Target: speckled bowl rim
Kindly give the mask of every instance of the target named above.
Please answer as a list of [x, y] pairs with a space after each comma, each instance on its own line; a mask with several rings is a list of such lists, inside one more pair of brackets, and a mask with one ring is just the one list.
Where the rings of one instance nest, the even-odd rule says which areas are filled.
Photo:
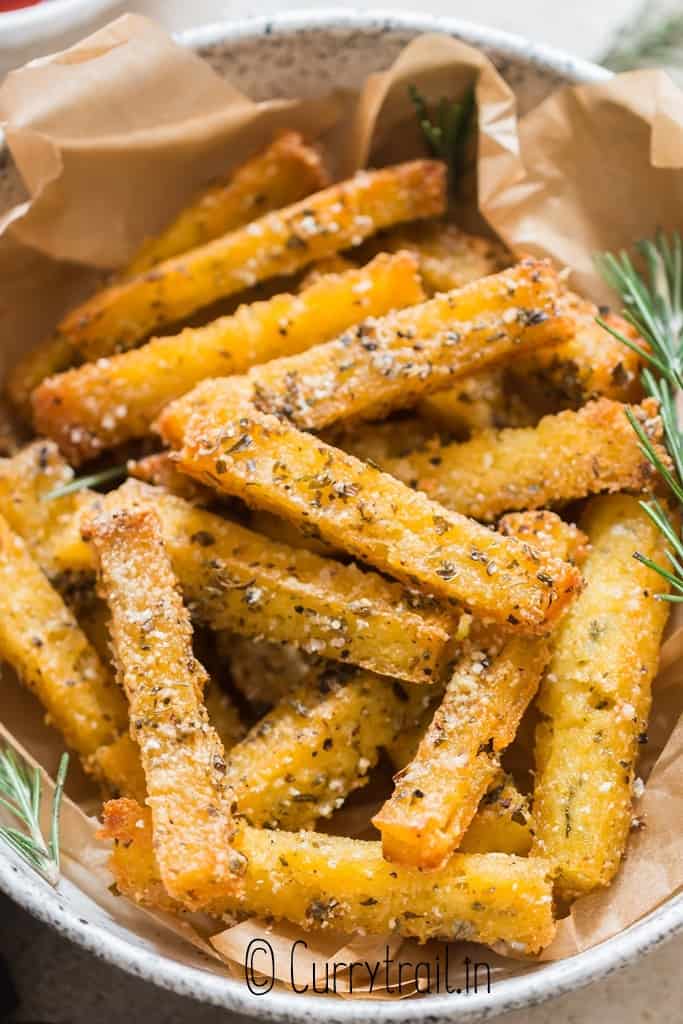
[[[261, 996], [251, 995], [241, 979], [221, 976], [138, 947], [100, 925], [82, 922], [77, 912], [66, 906], [63, 895], [40, 883], [10, 852], [0, 857], [0, 888], [23, 908], [95, 956], [135, 976], [182, 995], [229, 1010], [264, 1019], [302, 1024], [315, 1017], [329, 1024], [366, 1024], [369, 1020], [405, 1024], [418, 1019], [433, 1024], [454, 1020], [470, 1022], [536, 1004], [595, 982], [645, 954], [683, 929], [683, 894], [673, 898], [622, 933], [579, 955], [542, 966], [542, 970], [499, 981], [490, 994], [470, 994], [464, 999], [446, 995], [434, 995], [415, 1000], [387, 1002], [314, 997], [277, 990]], [[379, 10], [369, 12], [328, 9], [319, 11], [295, 11], [285, 14], [213, 23], [178, 35], [179, 41], [195, 49], [267, 34], [285, 36], [312, 29], [372, 31], [380, 28], [421, 32], [436, 31], [454, 35], [473, 45], [492, 48], [502, 56], [553, 73], [571, 82], [607, 81], [611, 73], [591, 63], [514, 35], [457, 19]]]

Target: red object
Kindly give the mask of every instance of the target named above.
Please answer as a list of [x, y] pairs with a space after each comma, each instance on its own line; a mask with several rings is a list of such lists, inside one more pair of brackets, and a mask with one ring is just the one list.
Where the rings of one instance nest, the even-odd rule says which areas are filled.
[[7, 12], [36, 5], [43, 0], [0, 0], [0, 12]]

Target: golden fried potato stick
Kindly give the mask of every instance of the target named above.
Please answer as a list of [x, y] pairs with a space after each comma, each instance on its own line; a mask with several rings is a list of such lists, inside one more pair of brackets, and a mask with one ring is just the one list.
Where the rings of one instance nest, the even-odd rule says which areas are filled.
[[[303, 928], [379, 934], [390, 932], [424, 941], [430, 938], [461, 939], [489, 944], [510, 943], [518, 951], [537, 952], [552, 940], [555, 928], [552, 916], [552, 887], [543, 860], [499, 854], [455, 854], [443, 869], [428, 873], [387, 863], [382, 857], [380, 844], [314, 833], [262, 830], [245, 826], [235, 840], [246, 861], [242, 894], [226, 893], [221, 910], [287, 920]], [[120, 892], [145, 905], [173, 911], [174, 907], [162, 887], [153, 846], [149, 812], [132, 800], [107, 802], [100, 837], [116, 841], [110, 863]]]
[[[640, 448], [636, 435], [627, 419], [625, 405], [601, 398], [576, 411], [568, 410], [543, 418], [537, 426], [483, 433], [464, 443], [441, 445], [437, 442], [403, 458], [385, 460], [383, 467], [388, 473], [428, 494], [430, 498], [457, 512], [485, 521], [492, 521], [508, 510], [541, 508], [603, 492], [650, 490], [656, 478], [656, 472]], [[662, 426], [656, 400], [650, 398], [631, 408], [663, 461], [668, 464], [668, 457], [662, 445]]]
[[[576, 329], [572, 338], [558, 346], [538, 351], [527, 357], [523, 357], [511, 368], [513, 383], [539, 412], [552, 412], [565, 407], [577, 408], [595, 398], [604, 397], [623, 402], [636, 402], [643, 396], [639, 381], [641, 366], [640, 357], [597, 323], [598, 307], [569, 291], [560, 302], [562, 310], [574, 318]], [[634, 340], [639, 338], [634, 328], [620, 317], [608, 312], [603, 317], [610, 325]]]
[[547, 631], [571, 599], [581, 579], [575, 569], [555, 558], [542, 556], [458, 514], [449, 511], [399, 481], [275, 417], [261, 413], [250, 404], [240, 404], [240, 392], [236, 388], [237, 400], [231, 408], [225, 391], [223, 407], [213, 420], [199, 416], [191, 423], [178, 461], [183, 471], [218, 490], [238, 495], [249, 503], [317, 529], [323, 539], [411, 586], [463, 606], [493, 621], [517, 627], [520, 632], [541, 633]]
[[590, 539], [591, 550], [584, 567], [586, 588], [552, 638], [552, 656], [540, 694], [539, 709], [544, 717], [536, 734], [536, 769], [533, 805], [536, 835], [532, 853], [548, 858], [557, 872], [557, 890], [562, 898], [571, 898], [608, 884], [616, 873], [625, 847], [631, 821], [631, 801], [639, 741], [645, 737], [650, 703], [650, 684], [656, 672], [661, 638], [668, 612], [668, 604], [655, 598], [664, 588], [662, 577], [632, 557], [635, 552], [666, 565], [663, 537], [634, 498], [616, 494], [591, 500], [580, 523]]
[[[557, 275], [546, 262], [527, 260], [506, 271], [413, 307], [361, 323], [334, 341], [318, 345], [299, 354], [256, 366], [243, 378], [242, 386], [260, 411], [283, 416], [302, 429], [317, 430], [347, 419], [380, 419], [390, 411], [414, 404], [421, 396], [448, 386], [455, 378], [473, 373], [480, 367], [512, 360], [518, 353], [565, 338], [572, 329], [571, 319], [554, 315], [559, 286]], [[166, 408], [160, 421], [165, 438], [174, 445], [192, 413], [217, 414], [235, 385], [235, 378], [208, 380]]]
[[353, 178], [318, 192], [297, 203], [272, 212], [213, 241], [159, 264], [145, 273], [107, 287], [72, 311], [58, 326], [57, 336], [70, 342], [84, 359], [95, 359], [130, 348], [152, 332], [177, 321], [219, 299], [234, 294], [270, 277], [295, 273], [317, 260], [359, 243], [379, 229], [404, 220], [417, 219], [442, 212], [445, 204], [445, 166], [437, 161], [419, 160], [375, 171], [361, 172]]
[[235, 832], [231, 809], [232, 795], [225, 781], [224, 749], [216, 730], [210, 725], [202, 697], [207, 674], [192, 653], [192, 630], [162, 540], [161, 524], [153, 508], [130, 508], [116, 491], [88, 516], [84, 525], [98, 558], [100, 587], [110, 609], [113, 650], [119, 678], [129, 702], [131, 734], [139, 747], [154, 824], [154, 841], [163, 881], [168, 893], [190, 908], [209, 906], [224, 890], [238, 888], [240, 858], [229, 848]]
[[481, 800], [478, 810], [464, 835], [458, 850], [463, 853], [485, 853], [498, 852], [523, 856], [528, 855], [532, 842], [532, 834], [528, 804], [528, 799], [518, 791], [511, 777], [501, 773], [493, 785]]
[[0, 657], [10, 664], [26, 687], [36, 695], [46, 711], [46, 721], [60, 730], [67, 744], [86, 761], [101, 745], [112, 741], [127, 725], [126, 703], [113, 678], [80, 628], [75, 618], [43, 574], [22, 540], [10, 527], [5, 518], [0, 515]]
[[[511, 636], [475, 625], [465, 646], [465, 654], [459, 659], [444, 695], [412, 761], [396, 776], [394, 792], [372, 820], [381, 833], [384, 856], [394, 862], [424, 868], [438, 868], [457, 849], [483, 798], [500, 769], [500, 754], [513, 741], [521, 718], [537, 690], [550, 655], [549, 639]], [[548, 512], [544, 518], [557, 520], [553, 527], [537, 533], [541, 540], [559, 558], [578, 554], [584, 548], [584, 539]], [[510, 516], [506, 527], [511, 534], [516, 525]], [[525, 526], [528, 517], [522, 517], [520, 525]]]
[[411, 685], [331, 663], [313, 671], [254, 726], [242, 742], [233, 747], [227, 761], [227, 778], [235, 793], [238, 814], [254, 825], [295, 830], [314, 828], [317, 819], [329, 817], [354, 790], [366, 784], [369, 772], [378, 762], [380, 750], [417, 719], [422, 708], [430, 702], [430, 687]]
[[428, 220], [423, 222], [403, 225], [381, 233], [364, 244], [360, 254], [366, 258], [379, 252], [395, 252], [401, 250], [411, 250], [418, 256], [420, 271], [424, 285], [430, 295], [452, 290], [505, 268], [513, 262], [510, 253], [497, 241], [466, 233], [454, 224], [441, 220]]
[[177, 216], [161, 234], [145, 241], [124, 272], [124, 277], [132, 277], [147, 271], [161, 262], [205, 244], [269, 212], [290, 204], [325, 187], [329, 180], [319, 152], [312, 146], [305, 144], [299, 132], [288, 132], [277, 138], [273, 143], [240, 166], [224, 181], [218, 182], [204, 191]]
[[[161, 519], [164, 541], [194, 620], [206, 626], [261, 638], [294, 643], [310, 652], [412, 682], [429, 682], [437, 678], [451, 655], [451, 639], [457, 628], [458, 611], [439, 607], [370, 572], [279, 543], [138, 481], [129, 480], [117, 492], [130, 503], [152, 504]], [[86, 544], [73, 548], [75, 564], [84, 547], [93, 563]], [[70, 561], [69, 546], [60, 550], [60, 559]]]
[[52, 437], [75, 465], [127, 440], [148, 435], [152, 423], [168, 402], [184, 394], [205, 378], [242, 373], [254, 365], [285, 355], [294, 354], [335, 337], [365, 317], [380, 316], [395, 308], [419, 302], [423, 297], [414, 257], [407, 253], [378, 256], [369, 266], [325, 277], [298, 294], [280, 294], [266, 301], [241, 306], [237, 312], [199, 328], [187, 328], [178, 335], [155, 338], [140, 348], [96, 361], [44, 381], [32, 395], [36, 432]]

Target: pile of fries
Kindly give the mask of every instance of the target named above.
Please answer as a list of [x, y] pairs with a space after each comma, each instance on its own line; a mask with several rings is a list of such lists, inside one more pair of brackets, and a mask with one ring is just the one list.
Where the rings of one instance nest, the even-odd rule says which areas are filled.
[[[366, 172], [331, 186], [317, 150], [291, 132], [204, 194], [97, 294], [69, 314], [46, 342], [14, 368], [8, 391], [14, 406], [39, 437], [0, 460], [0, 650], [104, 792], [102, 837], [114, 840], [112, 866], [120, 893], [152, 908], [283, 919], [304, 928], [476, 941], [531, 955], [549, 944], [568, 903], [613, 879], [627, 844], [639, 745], [645, 742], [651, 692], [667, 612], [658, 575], [633, 553], [661, 560], [663, 539], [637, 502], [656, 482], [624, 410], [628, 405], [665, 464], [657, 405], [640, 393], [638, 357], [595, 322], [596, 308], [568, 290], [556, 268], [532, 258], [514, 262], [498, 243], [465, 234], [448, 219], [445, 165], [426, 159]], [[344, 833], [343, 804], [368, 782], [377, 804], [360, 837]], [[74, 470], [86, 462], [98, 481], [123, 462], [129, 479], [105, 493], [74, 485]]]

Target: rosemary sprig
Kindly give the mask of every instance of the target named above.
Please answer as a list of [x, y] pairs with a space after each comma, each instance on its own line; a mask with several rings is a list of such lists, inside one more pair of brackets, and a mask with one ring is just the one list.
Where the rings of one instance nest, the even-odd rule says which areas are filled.
[[669, 239], [659, 230], [654, 240], [642, 240], [637, 247], [646, 265], [647, 278], [637, 271], [629, 255], [623, 252], [618, 255], [606, 254], [597, 257], [598, 266], [607, 282], [621, 297], [624, 307], [623, 315], [638, 331], [650, 347], [650, 352], [601, 321], [612, 334], [637, 352], [677, 389], [683, 387], [683, 242], [677, 232]]
[[60, 851], [59, 830], [61, 802], [69, 761], [68, 753], [64, 753], [60, 760], [52, 803], [50, 837], [46, 841], [40, 826], [41, 791], [42, 787], [40, 771], [36, 766], [33, 770], [7, 746], [0, 754], [0, 803], [23, 828], [0, 825], [0, 838], [52, 885], [58, 884], [60, 870]]
[[[673, 471], [663, 463], [642, 426], [629, 409], [626, 414], [638, 438], [640, 449], [662, 478], [679, 508], [683, 508], [683, 433], [679, 427], [676, 406], [676, 395], [683, 390], [683, 241], [677, 231], [669, 238], [659, 230], [654, 239], [641, 241], [637, 247], [645, 267], [645, 273], [639, 272], [628, 253], [599, 255], [595, 261], [607, 283], [619, 294], [624, 306], [622, 314], [647, 344], [645, 348], [599, 318], [598, 322], [615, 337], [640, 355], [648, 365], [643, 371], [642, 378], [645, 391], [658, 400], [662, 422], [664, 443], [673, 465]], [[640, 505], [668, 541], [667, 555], [671, 568], [657, 564], [637, 551], [634, 557], [657, 572], [671, 585], [673, 593], [656, 595], [663, 600], [683, 603], [683, 540], [660, 500], [640, 501]]]
[[683, 60], [683, 14], [670, 3], [661, 3], [645, 0], [632, 19], [620, 29], [609, 49], [602, 57], [601, 63], [612, 70], [619, 72], [636, 68], [665, 67], [677, 74], [679, 81]]
[[76, 477], [64, 485], [60, 485], [42, 496], [42, 501], [48, 501], [74, 493], [84, 489], [96, 487], [126, 477], [128, 472], [126, 464], [121, 464], [86, 476]]
[[410, 85], [409, 94], [416, 111], [419, 123], [429, 148], [433, 155], [445, 161], [448, 168], [449, 182], [451, 190], [455, 189], [463, 170], [466, 146], [472, 130], [475, 107], [475, 96], [473, 87], [468, 89], [461, 101], [455, 101], [444, 98], [440, 99], [434, 115], [430, 116], [427, 104], [415, 85]]

